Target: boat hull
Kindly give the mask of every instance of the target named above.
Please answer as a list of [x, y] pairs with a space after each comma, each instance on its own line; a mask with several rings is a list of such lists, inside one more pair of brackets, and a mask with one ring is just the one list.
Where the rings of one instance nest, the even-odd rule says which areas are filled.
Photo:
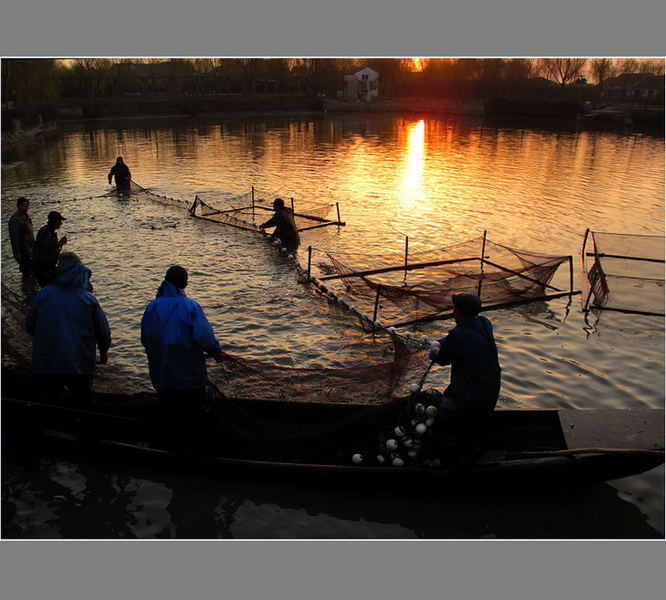
[[[33, 456], [56, 448], [64, 452], [220, 476], [246, 477], [263, 480], [272, 479], [297, 485], [398, 491], [410, 489], [447, 493], [468, 492], [472, 489], [502, 491], [538, 491], [622, 478], [650, 470], [664, 463], [663, 438], [664, 410], [565, 411], [555, 410], [498, 410], [493, 414], [492, 425], [473, 454], [456, 463], [428, 467], [418, 464], [398, 467], [373, 463], [374, 457], [367, 454], [362, 464], [353, 464], [349, 453], [336, 457], [336, 462], [323, 462], [314, 454], [308, 459], [308, 444], [301, 446], [301, 453], [287, 458], [277, 452], [262, 455], [239, 453], [232, 440], [210, 447], [163, 447], [152, 439], [151, 418], [156, 400], [148, 394], [139, 396], [88, 411], [45, 405], [25, 400], [3, 399], [3, 448], [22, 449]], [[329, 422], [334, 414], [353, 426], [344, 430], [346, 434], [364, 430], [368, 421], [354, 419], [354, 412], [368, 414], [367, 407], [325, 406], [284, 406], [283, 411], [296, 430], [303, 430], [305, 419], [312, 428], [315, 416]], [[596, 438], [601, 444], [593, 447], [569, 446], [562, 425], [575, 430], [578, 423], [586, 423], [587, 429], [595, 420], [602, 425]], [[624, 429], [633, 421], [643, 434], [630, 436], [632, 446], [624, 447], [612, 428]], [[266, 402], [253, 403], [249, 400], [244, 407], [245, 414], [266, 414]], [[274, 421], [280, 412], [279, 404], [268, 402], [272, 407]], [[284, 455], [289, 444], [278, 444]], [[611, 431], [604, 446], [603, 431]], [[383, 419], [374, 417], [373, 428]], [[580, 439], [589, 442], [589, 435]]]

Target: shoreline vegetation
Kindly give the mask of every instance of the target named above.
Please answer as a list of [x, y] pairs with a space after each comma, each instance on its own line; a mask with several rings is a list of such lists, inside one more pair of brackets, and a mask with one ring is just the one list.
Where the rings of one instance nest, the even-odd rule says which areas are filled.
[[664, 108], [635, 107], [630, 105], [596, 106], [572, 100], [558, 100], [506, 97], [493, 97], [486, 100], [474, 99], [435, 99], [405, 98], [385, 99], [372, 102], [345, 102], [322, 96], [278, 94], [229, 94], [225, 95], [165, 97], [140, 97], [82, 100], [72, 100], [29, 117], [24, 121], [11, 115], [12, 111], [3, 109], [3, 121], [12, 125], [2, 133], [2, 154], [18, 147], [35, 142], [70, 122], [162, 118], [232, 118], [274, 115], [320, 115], [376, 113], [391, 113], [426, 117], [461, 116], [478, 117], [497, 125], [501, 121], [515, 125], [521, 122], [525, 127], [536, 124], [566, 128], [605, 129], [629, 132], [642, 132], [664, 135]]

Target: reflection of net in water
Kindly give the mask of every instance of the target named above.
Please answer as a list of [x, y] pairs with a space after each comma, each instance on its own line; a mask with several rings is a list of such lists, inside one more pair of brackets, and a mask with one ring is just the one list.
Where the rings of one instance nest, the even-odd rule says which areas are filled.
[[656, 235], [635, 235], [587, 231], [583, 245], [582, 255], [584, 270], [589, 288], [584, 309], [595, 308], [653, 315], [664, 315], [664, 237]]
[[554, 297], [567, 293], [549, 284], [558, 268], [567, 261], [571, 264], [571, 256], [552, 256], [519, 250], [495, 243], [483, 236], [454, 246], [400, 256], [375, 258], [347, 255], [336, 255], [330, 252], [314, 251], [311, 260], [316, 280], [346, 297], [349, 303], [364, 310], [375, 320], [398, 325], [441, 317], [452, 310], [452, 294], [459, 292], [471, 292], [479, 295], [486, 309], [523, 301]]
[[395, 359], [390, 362], [350, 368], [310, 369], [285, 367], [241, 358], [234, 356], [209, 367], [209, 380], [225, 397], [238, 400], [247, 399], [275, 400], [289, 402], [303, 402], [325, 404], [343, 404], [380, 405], [394, 398], [409, 395], [409, 385], [417, 382], [423, 374], [425, 366], [415, 353], [395, 338]]

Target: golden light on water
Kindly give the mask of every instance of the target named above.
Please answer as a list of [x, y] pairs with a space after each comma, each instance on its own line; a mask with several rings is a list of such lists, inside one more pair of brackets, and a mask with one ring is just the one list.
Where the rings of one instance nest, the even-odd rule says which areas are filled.
[[403, 190], [409, 198], [421, 189], [424, 166], [425, 120], [421, 120], [408, 126], [406, 152], [406, 166], [403, 184]]

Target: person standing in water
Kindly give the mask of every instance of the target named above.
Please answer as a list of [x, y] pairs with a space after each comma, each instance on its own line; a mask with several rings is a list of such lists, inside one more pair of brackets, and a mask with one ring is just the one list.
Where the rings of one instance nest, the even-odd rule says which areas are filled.
[[112, 180], [114, 177], [118, 193], [129, 193], [131, 190], [131, 173], [129, 167], [124, 162], [122, 156], [118, 156], [116, 162], [111, 169], [108, 175], [108, 182], [110, 186], [112, 184]]
[[282, 198], [275, 198], [273, 205], [275, 213], [270, 219], [258, 226], [262, 229], [270, 227], [275, 227], [274, 231], [271, 235], [272, 238], [278, 238], [288, 252], [293, 253], [297, 250], [300, 244], [300, 236], [294, 218], [293, 212], [286, 207]]

